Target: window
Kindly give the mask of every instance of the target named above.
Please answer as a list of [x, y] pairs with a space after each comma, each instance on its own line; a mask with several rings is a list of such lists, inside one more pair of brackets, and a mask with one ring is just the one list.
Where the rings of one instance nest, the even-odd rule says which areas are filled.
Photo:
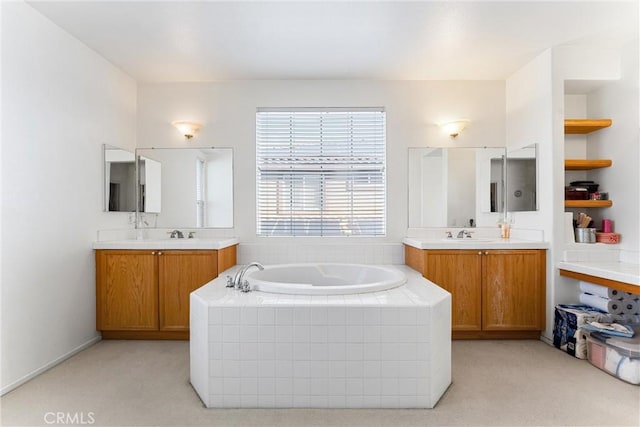
[[380, 236], [386, 233], [386, 185], [385, 181], [386, 119], [384, 110], [380, 108], [354, 109], [258, 109], [256, 118], [257, 234], [261, 236]]

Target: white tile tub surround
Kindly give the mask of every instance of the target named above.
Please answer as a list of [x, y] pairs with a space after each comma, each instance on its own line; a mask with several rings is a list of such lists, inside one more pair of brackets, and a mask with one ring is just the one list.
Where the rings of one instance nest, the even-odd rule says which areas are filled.
[[207, 407], [282, 407], [363, 408], [433, 408], [451, 382], [451, 295], [421, 277], [418, 273], [404, 266], [394, 266], [407, 274], [407, 284], [387, 291], [352, 295], [316, 296], [273, 294], [257, 292], [243, 293], [225, 287], [224, 275], [235, 273], [235, 267], [191, 294], [191, 383]]
[[286, 239], [281, 243], [269, 238], [266, 243], [258, 242], [242, 242], [238, 247], [238, 264], [246, 264], [259, 259], [263, 264], [307, 263], [311, 262], [328, 263], [336, 262], [345, 263], [370, 264], [384, 265], [389, 264], [404, 264], [404, 246], [400, 243], [359, 242], [355, 243], [321, 243], [311, 240], [306, 243], [292, 242]]

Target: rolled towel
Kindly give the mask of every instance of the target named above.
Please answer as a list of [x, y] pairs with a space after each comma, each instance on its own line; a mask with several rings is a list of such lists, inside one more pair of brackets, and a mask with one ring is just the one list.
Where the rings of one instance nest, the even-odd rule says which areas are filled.
[[623, 313], [629, 315], [633, 315], [640, 314], [639, 311], [639, 306], [638, 302], [634, 299], [626, 298], [621, 299], [620, 301], [623, 307]]
[[594, 284], [582, 281], [580, 281], [579, 285], [581, 292], [599, 296], [604, 298], [613, 299], [618, 299], [623, 297], [627, 293], [616, 289], [612, 289], [607, 287]]
[[609, 300], [607, 304], [607, 308], [608, 308], [606, 311], [611, 314], [624, 314], [625, 312], [624, 306], [621, 302], [620, 300]]
[[581, 293], [579, 299], [581, 303], [585, 304], [605, 312], [616, 315], [624, 314], [624, 310], [622, 302], [619, 300], [613, 300], [585, 293]]

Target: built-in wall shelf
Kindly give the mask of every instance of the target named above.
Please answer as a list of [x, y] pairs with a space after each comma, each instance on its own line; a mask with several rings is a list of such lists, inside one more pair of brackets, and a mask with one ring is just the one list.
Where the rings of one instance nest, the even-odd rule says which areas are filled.
[[565, 119], [564, 124], [565, 130], [564, 134], [586, 134], [611, 126], [613, 120], [609, 119]]
[[[609, 119], [564, 119], [565, 134], [586, 134], [611, 126], [613, 120]], [[580, 170], [589, 170], [609, 167], [612, 165], [612, 161], [608, 159], [565, 159], [565, 170], [571, 170], [575, 171]], [[612, 200], [565, 200], [565, 208], [605, 208], [613, 206]]]
[[565, 208], [602, 208], [611, 207], [614, 203], [610, 200], [565, 200]]
[[612, 160], [606, 159], [595, 159], [591, 160], [587, 159], [565, 159], [565, 170], [590, 170], [594, 169], [610, 167], [612, 164]]

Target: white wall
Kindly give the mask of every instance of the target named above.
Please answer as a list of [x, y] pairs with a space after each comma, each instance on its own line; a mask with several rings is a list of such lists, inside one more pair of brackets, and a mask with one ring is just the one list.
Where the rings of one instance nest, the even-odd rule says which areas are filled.
[[[241, 242], [285, 242], [280, 238], [258, 239], [255, 234], [255, 114], [257, 107], [293, 107], [316, 106], [338, 107], [384, 106], [387, 113], [387, 206], [388, 224], [387, 237], [374, 240], [382, 242], [399, 242], [406, 235], [407, 221], [407, 148], [421, 146], [489, 146], [504, 145], [504, 81], [288, 81], [232, 81], [228, 82], [160, 84], [140, 84], [138, 91], [138, 145], [146, 147], [153, 146], [162, 147], [191, 145], [233, 147], [234, 151], [235, 220], [234, 225]], [[443, 134], [435, 123], [458, 117], [471, 118], [472, 124], [454, 140]], [[203, 128], [190, 142], [185, 140], [170, 123], [181, 118], [203, 122]]]
[[112, 65], [22, 2], [2, 2], [2, 315], [2, 393], [6, 392], [70, 354], [98, 339], [95, 329], [95, 271], [91, 245], [99, 228], [127, 227], [127, 213], [103, 213], [102, 143], [130, 149], [135, 147], [136, 83]]
[[635, 253], [635, 260], [638, 261], [640, 254], [640, 172], [639, 103], [640, 96], [638, 87], [639, 83], [638, 39], [628, 44], [622, 52], [621, 78], [604, 85], [587, 95], [587, 117], [612, 119], [612, 126], [588, 135], [587, 156], [593, 159], [603, 158], [613, 160], [612, 167], [588, 172], [588, 178], [599, 183], [601, 191], [607, 191], [614, 204], [611, 208], [603, 210], [592, 210], [598, 227], [602, 218], [606, 217], [614, 220], [615, 231], [621, 233], [620, 249]]
[[[506, 80], [506, 108], [507, 116], [506, 123], [507, 147], [511, 150], [533, 144], [538, 144], [538, 160], [541, 166], [538, 178], [538, 212], [518, 212], [513, 215], [514, 227], [543, 230], [546, 241], [552, 241], [554, 233], [554, 206], [560, 209], [555, 198], [557, 194], [554, 190], [562, 163], [562, 149], [553, 145], [553, 95], [552, 54], [548, 49]], [[553, 308], [555, 304], [554, 248], [552, 244], [547, 253], [546, 330], [543, 334], [549, 337], [553, 326]]]
[[553, 231], [552, 227], [553, 191], [555, 169], [554, 165], [555, 151], [552, 142], [552, 66], [551, 51], [547, 50], [508, 78], [506, 82], [506, 145], [510, 151], [533, 144], [538, 144], [538, 160], [541, 166], [538, 178], [538, 196], [539, 204], [537, 212], [519, 212], [513, 215], [515, 222], [514, 227], [524, 228], [543, 229], [547, 239], [551, 238]]

